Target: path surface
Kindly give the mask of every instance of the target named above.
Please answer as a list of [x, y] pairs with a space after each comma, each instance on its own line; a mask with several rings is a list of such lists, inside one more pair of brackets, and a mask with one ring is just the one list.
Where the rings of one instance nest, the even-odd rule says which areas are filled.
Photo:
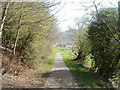
[[71, 72], [67, 66], [65, 64], [61, 55], [59, 54], [61, 53], [57, 53], [56, 56], [53, 67], [52, 72], [50, 76], [45, 84], [45, 87], [48, 88], [78, 88], [78, 86], [77, 82], [74, 78]]

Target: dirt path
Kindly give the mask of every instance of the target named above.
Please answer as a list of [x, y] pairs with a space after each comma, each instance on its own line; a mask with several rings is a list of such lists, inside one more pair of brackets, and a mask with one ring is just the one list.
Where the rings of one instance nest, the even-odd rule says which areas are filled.
[[52, 72], [50, 76], [45, 84], [45, 87], [48, 88], [77, 88], [80, 86], [76, 83], [78, 82], [76, 81], [68, 67], [66, 66], [61, 55], [59, 54], [61, 53], [57, 53], [56, 56], [53, 67]]

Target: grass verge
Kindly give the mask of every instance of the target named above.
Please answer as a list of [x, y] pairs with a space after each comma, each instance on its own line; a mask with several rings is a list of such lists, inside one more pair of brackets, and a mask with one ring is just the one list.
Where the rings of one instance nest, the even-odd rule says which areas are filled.
[[109, 88], [113, 87], [107, 83], [103, 82], [100, 77], [101, 76], [99, 76], [96, 74], [92, 72], [91, 72], [85, 68], [79, 65], [81, 63], [77, 62], [71, 60], [74, 58], [74, 54], [71, 52], [67, 52], [71, 50], [66, 50], [68, 51], [65, 51], [61, 54], [64, 60], [66, 65], [68, 66], [66, 67], [70, 67], [69, 68], [72, 72], [74, 74], [78, 77], [79, 77], [81, 85], [83, 88], [107, 88], [105, 87]]
[[[47, 60], [45, 60], [45, 62], [42, 64], [42, 66], [39, 68], [39, 70], [44, 73], [44, 72], [51, 71], [54, 61], [57, 52], [58, 53], [58, 52], [61, 52], [68, 49], [63, 48], [60, 48], [60, 47], [52, 47], [51, 49], [52, 49], [52, 54], [48, 58]], [[69, 50], [69, 49], [68, 50]]]

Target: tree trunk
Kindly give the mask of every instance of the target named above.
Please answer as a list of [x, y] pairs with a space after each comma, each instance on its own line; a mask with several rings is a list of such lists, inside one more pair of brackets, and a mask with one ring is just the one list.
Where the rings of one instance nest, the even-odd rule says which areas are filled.
[[81, 59], [82, 57], [81, 58], [82, 53], [83, 52], [79, 51], [77, 57], [73, 60], [76, 61], [77, 61]]
[[[29, 33], [27, 37], [26, 37], [24, 42], [21, 48], [21, 50], [19, 54], [21, 55], [19, 56], [23, 56], [25, 52], [28, 41], [31, 36], [31, 33]], [[22, 60], [21, 60], [22, 62], [24, 61]]]
[[118, 30], [119, 34], [118, 32], [119, 39], [120, 41], [120, 0], [118, 3], [118, 17], [119, 15], [118, 20]]
[[21, 3], [20, 14], [21, 14], [19, 20], [19, 25], [17, 29], [16, 39], [14, 44], [13, 53], [14, 54], [16, 54], [16, 48], [19, 36], [20, 29], [23, 16], [22, 18], [22, 11], [21, 11], [23, 3]]
[[[118, 39], [120, 43], [120, 0], [118, 3], [118, 17], [119, 15], [118, 22]], [[118, 61], [116, 62], [119, 62], [120, 58], [120, 47], [119, 45], [118, 52], [118, 57], [117, 55]]]
[[20, 27], [19, 27], [17, 31], [15, 43], [14, 42], [13, 54], [16, 54], [16, 50], [17, 42], [19, 37]]
[[6, 4], [5, 2], [5, 7], [3, 8], [2, 17], [1, 23], [0, 32], [2, 32], [4, 27], [5, 21], [7, 14], [9, 6], [9, 5], [8, 1]]

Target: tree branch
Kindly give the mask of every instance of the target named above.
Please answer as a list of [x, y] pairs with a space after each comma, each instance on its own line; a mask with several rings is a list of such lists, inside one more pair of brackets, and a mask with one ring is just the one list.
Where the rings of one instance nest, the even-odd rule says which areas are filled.
[[116, 38], [112, 32], [111, 28], [110, 28], [102, 18], [100, 18], [99, 13], [97, 7], [97, 6], [94, 1], [93, 3], [95, 7], [96, 12], [98, 17], [98, 20], [101, 20], [107, 27], [109, 31], [115, 40], [119, 43], [120, 43], [119, 39]]

